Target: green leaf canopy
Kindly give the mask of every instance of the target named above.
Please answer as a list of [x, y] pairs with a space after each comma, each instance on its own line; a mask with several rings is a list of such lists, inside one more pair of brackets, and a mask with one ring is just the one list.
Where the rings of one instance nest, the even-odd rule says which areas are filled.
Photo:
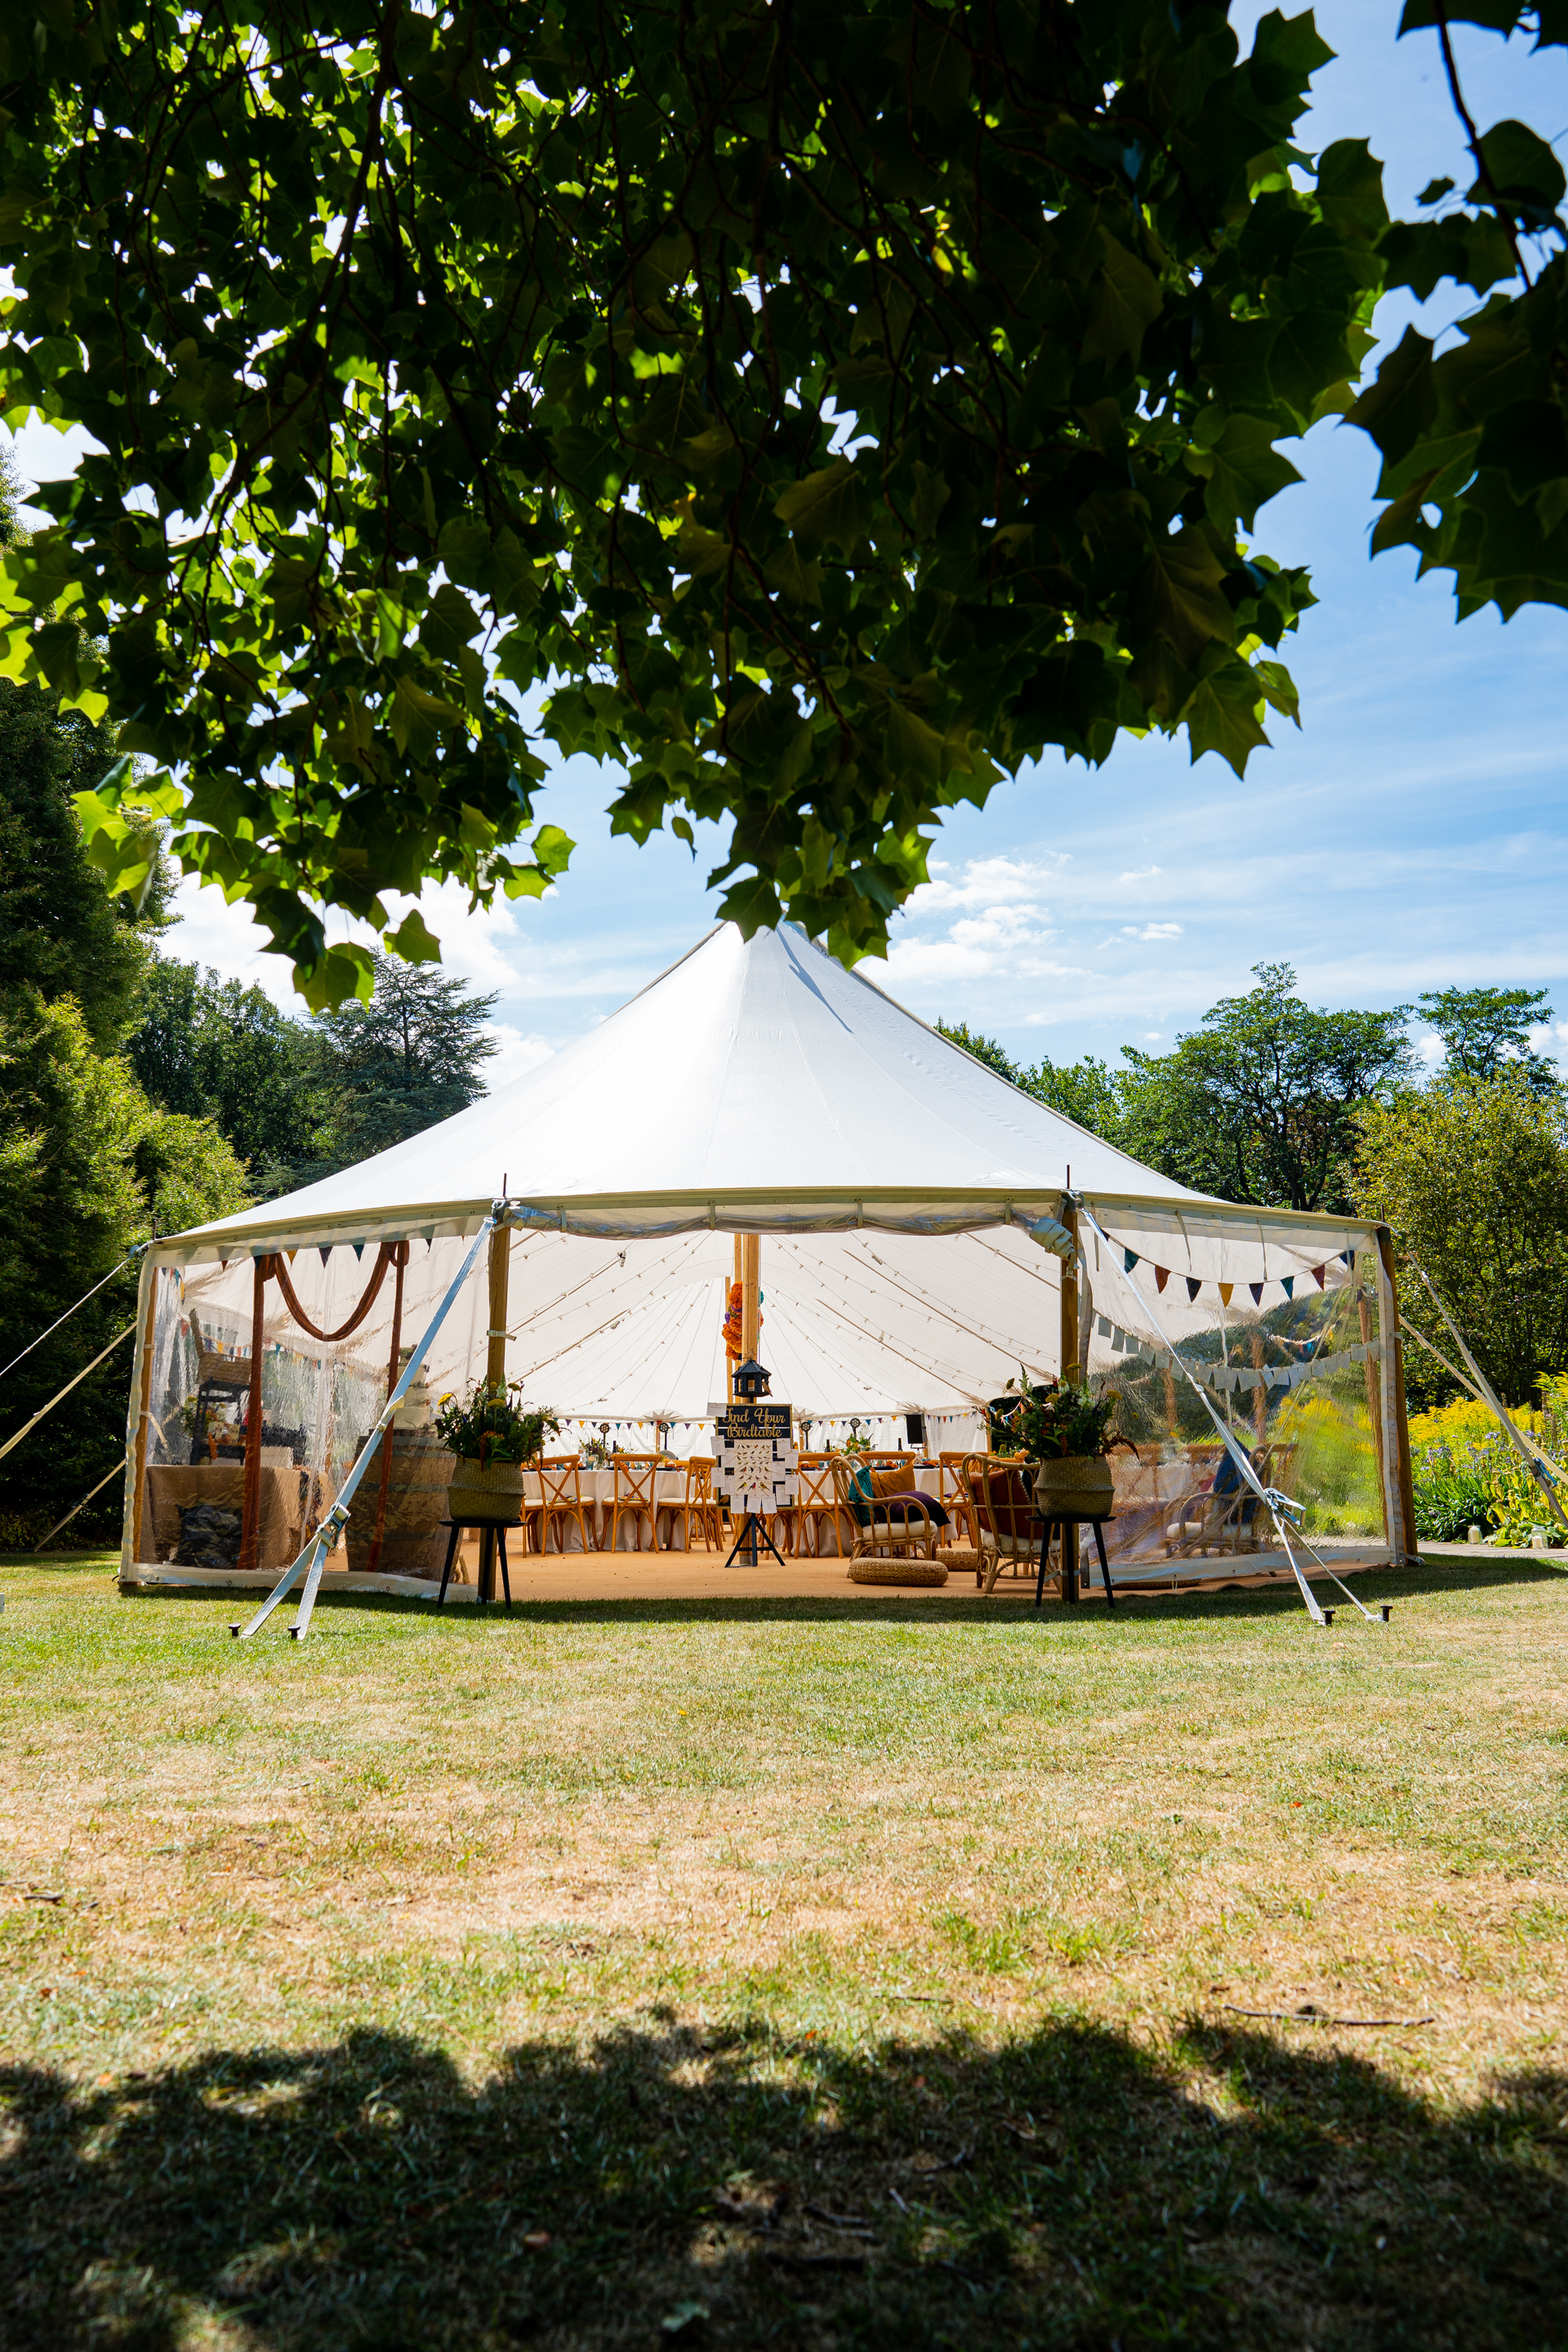
[[1124, 728], [1184, 729], [1240, 768], [1290, 686], [1269, 653], [1310, 598], [1304, 578], [1242, 548], [1258, 505], [1296, 476], [1274, 445], [1350, 402], [1381, 267], [1379, 169], [1359, 142], [1328, 151], [1313, 190], [1289, 140], [1324, 48], [1309, 14], [1265, 16], [1244, 59], [1221, 7], [1149, 0], [767, 4], [340, 5], [328, 20], [289, 0], [195, 15], [170, 0], [121, 0], [7, 30], [0, 258], [16, 275], [0, 358], [4, 414], [84, 424], [102, 450], [41, 496], [52, 517], [0, 580], [6, 664], [110, 719], [138, 764], [105, 791], [101, 829], [117, 839], [135, 802], [170, 814], [182, 864], [252, 904], [318, 1004], [364, 991], [367, 959], [326, 944], [324, 907], [386, 925], [385, 895], [454, 877], [479, 901], [544, 889], [571, 845], [533, 832], [540, 740], [618, 764], [617, 831], [732, 819], [722, 910], [750, 928], [790, 915], [852, 957], [881, 946], [944, 812], [1051, 747], [1099, 762]]

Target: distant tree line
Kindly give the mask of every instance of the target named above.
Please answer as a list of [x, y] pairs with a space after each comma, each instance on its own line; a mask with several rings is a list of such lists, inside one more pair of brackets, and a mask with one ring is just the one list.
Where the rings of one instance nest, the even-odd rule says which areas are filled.
[[481, 1069], [497, 1050], [486, 1025], [498, 1000], [478, 995], [431, 968], [376, 954], [373, 996], [305, 1021], [282, 1013], [263, 990], [171, 958], [154, 956], [141, 985], [141, 1017], [126, 1048], [135, 1076], [152, 1098], [171, 1110], [210, 1120], [243, 1162], [255, 1197], [271, 1198], [382, 1150], [461, 1109], [485, 1091]]
[[[1408, 1318], [1446, 1348], [1424, 1278], [1440, 1292], [1495, 1385], [1517, 1402], [1537, 1394], [1542, 1373], [1568, 1370], [1568, 1102], [1555, 1062], [1531, 1042], [1552, 1017], [1546, 990], [1447, 987], [1384, 1011], [1315, 1011], [1301, 998], [1289, 963], [1255, 965], [1253, 990], [1221, 1001], [1164, 1055], [1125, 1047], [1116, 1066], [1089, 1055], [1075, 1063], [1016, 1065], [998, 1043], [961, 1024], [938, 1024], [943, 1034], [1015, 1085], [1141, 1162], [1203, 1193], [1264, 1205], [1377, 1217], [1393, 1227]], [[1413, 1402], [1435, 1402], [1457, 1391], [1434, 1360], [1414, 1344], [1407, 1352], [1407, 1384]], [[1410, 1045], [1409, 1024], [1418, 1015], [1441, 1042], [1441, 1059], [1425, 1075]]]

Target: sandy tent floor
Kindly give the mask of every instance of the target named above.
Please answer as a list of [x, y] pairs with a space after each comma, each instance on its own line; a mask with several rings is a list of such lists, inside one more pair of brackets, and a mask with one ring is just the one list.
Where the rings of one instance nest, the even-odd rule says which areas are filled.
[[[727, 1568], [723, 1551], [519, 1553], [513, 1549], [509, 1560], [514, 1601], [580, 1601], [763, 1599], [853, 1600], [970, 1599], [985, 1608], [1033, 1602], [1034, 1577], [1003, 1576], [989, 1597], [979, 1591], [971, 1573], [952, 1573], [942, 1587], [851, 1583], [844, 1559], [785, 1556], [782, 1565], [764, 1555], [754, 1567], [743, 1559]], [[1291, 1579], [1284, 1555], [1260, 1554], [1111, 1566], [1116, 1593], [1168, 1593], [1174, 1584], [1185, 1590], [1247, 1587]], [[476, 1599], [477, 1543], [466, 1543], [459, 1562], [464, 1583], [454, 1582], [447, 1603], [471, 1603]], [[1322, 1548], [1340, 1575], [1385, 1565], [1347, 1547]], [[205, 1576], [201, 1581], [247, 1590], [270, 1588], [278, 1571], [250, 1576]], [[143, 1586], [181, 1585], [190, 1580], [181, 1570], [142, 1567], [135, 1580]], [[322, 1591], [365, 1589], [363, 1580], [346, 1575], [341, 1552], [322, 1578]], [[414, 1598], [432, 1589], [408, 1579], [377, 1579], [376, 1588]], [[1082, 1579], [1082, 1598], [1103, 1601], [1097, 1563]], [[1047, 1596], [1056, 1599], [1056, 1577], [1047, 1578]]]

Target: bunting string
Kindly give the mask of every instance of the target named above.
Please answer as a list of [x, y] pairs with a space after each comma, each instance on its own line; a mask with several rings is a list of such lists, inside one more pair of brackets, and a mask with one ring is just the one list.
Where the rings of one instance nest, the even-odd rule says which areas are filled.
[[[1288, 1390], [1321, 1376], [1383, 1360], [1387, 1349], [1383, 1339], [1373, 1339], [1329, 1355], [1316, 1355], [1295, 1365], [1267, 1366], [1259, 1370], [1205, 1362], [1183, 1356], [1181, 1365], [1194, 1378], [1219, 1393], [1252, 1393], [1260, 1388]], [[1095, 1320], [1096, 1337], [1108, 1341], [1112, 1352], [1135, 1359], [1161, 1370], [1174, 1369], [1175, 1351], [1151, 1343], [1101, 1314]]]
[[[1320, 1290], [1325, 1288], [1333, 1265], [1353, 1266], [1355, 1253], [1352, 1249], [1339, 1253], [1339, 1256], [1306, 1269], [1306, 1276], [1297, 1274], [1246, 1283], [1255, 1307], [1262, 1304], [1264, 1291], [1277, 1288], [1287, 1301], [1293, 1299], [1296, 1282], [1310, 1276]], [[1183, 1276], [1189, 1302], [1195, 1302], [1205, 1290], [1217, 1294], [1222, 1306], [1228, 1307], [1238, 1284], [1187, 1276]], [[1122, 1271], [1130, 1275], [1141, 1263], [1153, 1275], [1157, 1292], [1163, 1295], [1173, 1276], [1173, 1270], [1144, 1257], [1129, 1246], [1121, 1244]]]

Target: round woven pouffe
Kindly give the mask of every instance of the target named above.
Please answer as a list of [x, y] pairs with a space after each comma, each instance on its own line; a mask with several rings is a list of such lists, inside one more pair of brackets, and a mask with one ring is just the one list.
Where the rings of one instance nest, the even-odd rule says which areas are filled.
[[865, 1557], [853, 1561], [847, 1571], [848, 1580], [862, 1584], [933, 1587], [945, 1584], [949, 1570], [940, 1560], [886, 1559]]
[[971, 1548], [944, 1548], [939, 1551], [939, 1559], [950, 1572], [960, 1575], [973, 1574], [977, 1583], [981, 1581], [984, 1566], [982, 1554]]

